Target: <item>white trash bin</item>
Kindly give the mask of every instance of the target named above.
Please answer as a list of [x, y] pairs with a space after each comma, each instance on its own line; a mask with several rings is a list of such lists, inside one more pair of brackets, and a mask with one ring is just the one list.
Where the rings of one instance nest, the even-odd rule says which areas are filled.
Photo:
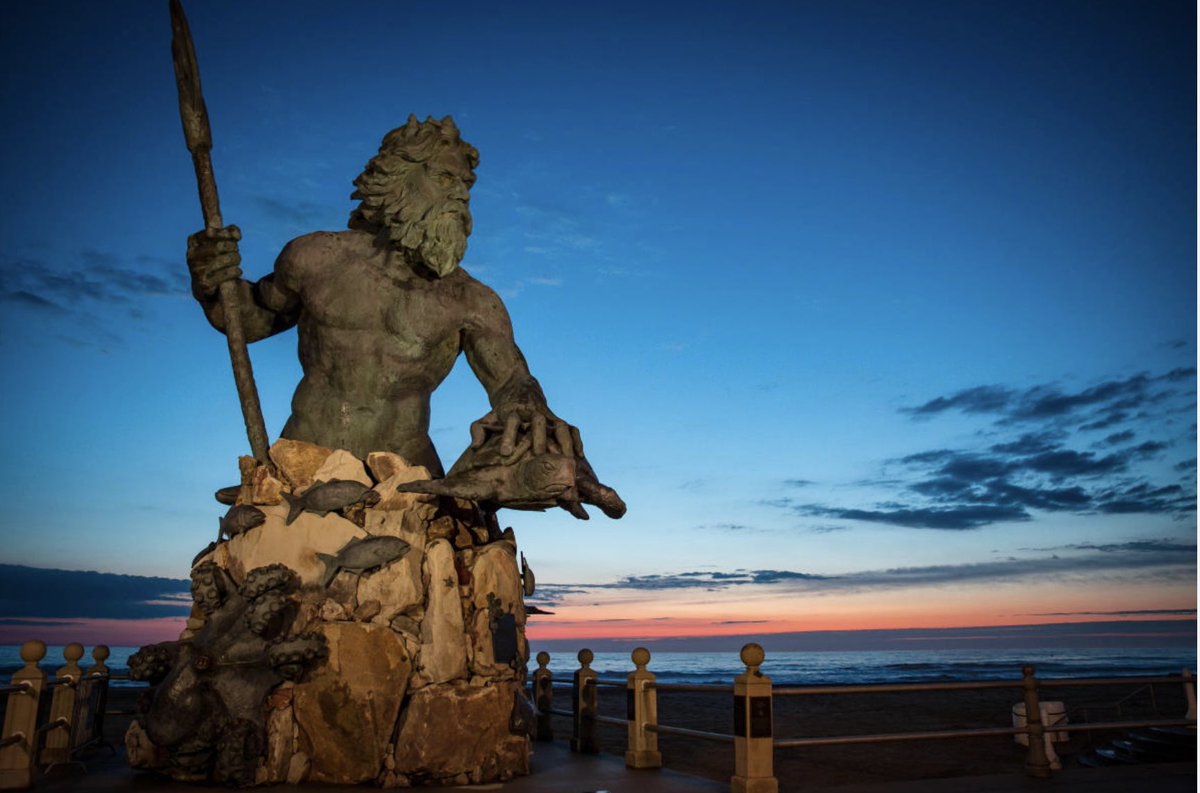
[[[1044, 701], [1039, 703], [1039, 708], [1042, 724], [1045, 729], [1044, 735], [1046, 754], [1051, 768], [1057, 770], [1061, 768], [1059, 758], [1053, 747], [1053, 742], [1066, 742], [1069, 738], [1069, 733], [1062, 731], [1054, 731], [1052, 727], [1068, 724], [1065, 705], [1062, 701]], [[1012, 710], [1012, 722], [1014, 728], [1026, 727], [1026, 707], [1024, 702], [1013, 705]], [[1030, 741], [1027, 734], [1015, 734], [1014, 739], [1019, 745], [1028, 746]]]

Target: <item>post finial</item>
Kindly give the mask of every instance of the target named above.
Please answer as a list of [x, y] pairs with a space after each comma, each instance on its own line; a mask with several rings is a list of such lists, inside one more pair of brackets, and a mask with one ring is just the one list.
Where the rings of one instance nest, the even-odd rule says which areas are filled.
[[47, 646], [43, 641], [37, 640], [31, 640], [26, 642], [21, 646], [20, 653], [20, 657], [27, 665], [34, 666], [46, 656], [47, 652]]
[[594, 654], [589, 648], [584, 648], [579, 651], [577, 655], [577, 659], [583, 668], [587, 669], [594, 659]]
[[549, 664], [551, 657], [547, 651], [539, 651], [536, 656], [536, 661], [539, 665], [539, 669], [545, 669]]
[[742, 661], [746, 666], [749, 672], [756, 673], [763, 662], [765, 658], [765, 652], [759, 644], [755, 643], [749, 643], [744, 645], [740, 652], [740, 657]]
[[644, 647], [636, 647], [631, 654], [631, 659], [638, 671], [644, 671], [651, 658], [651, 655], [648, 649]]

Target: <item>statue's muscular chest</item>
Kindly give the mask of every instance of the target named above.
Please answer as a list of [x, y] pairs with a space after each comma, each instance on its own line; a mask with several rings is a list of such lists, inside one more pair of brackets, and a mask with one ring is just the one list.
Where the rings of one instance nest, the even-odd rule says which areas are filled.
[[337, 347], [339, 340], [359, 346], [366, 343], [388, 357], [419, 359], [457, 355], [459, 346], [460, 314], [445, 285], [409, 274], [405, 277], [387, 274], [378, 262], [342, 261], [336, 269], [308, 279], [300, 286], [303, 305], [302, 328], [319, 335], [324, 345]]

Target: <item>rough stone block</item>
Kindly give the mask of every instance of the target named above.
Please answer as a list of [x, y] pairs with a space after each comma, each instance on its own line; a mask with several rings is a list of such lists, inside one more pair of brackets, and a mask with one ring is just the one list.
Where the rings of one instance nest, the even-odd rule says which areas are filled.
[[293, 685], [285, 682], [268, 698], [266, 722], [267, 744], [260, 784], [277, 784], [287, 781], [289, 768], [295, 749], [295, 726], [293, 712]]
[[251, 504], [256, 505], [274, 505], [283, 502], [282, 493], [286, 490], [286, 485], [271, 474], [267, 467], [258, 465], [251, 476]]
[[394, 752], [394, 772], [407, 777], [415, 783], [456, 784], [504, 781], [529, 772], [530, 742], [527, 736], [510, 734], [509, 727], [517, 690], [511, 683], [473, 687], [464, 683], [428, 686], [412, 694], [399, 725]]
[[329, 482], [335, 480], [357, 481], [370, 488], [374, 483], [367, 472], [363, 462], [345, 450], [334, 450], [324, 461], [319, 468], [315, 470], [312, 476], [313, 481]]
[[439, 683], [465, 677], [467, 652], [461, 601], [458, 593], [457, 576], [454, 565], [454, 552], [446, 540], [437, 540], [427, 545], [423, 578], [426, 584], [427, 603], [425, 615], [421, 625], [421, 650], [419, 662], [419, 675], [431, 683]]
[[280, 439], [269, 449], [269, 456], [293, 489], [301, 490], [310, 486], [314, 480], [313, 474], [322, 466], [333, 450], [305, 442], [286, 439]]
[[330, 654], [327, 663], [314, 672], [310, 680], [297, 684], [294, 690], [295, 718], [301, 732], [301, 746], [311, 765], [308, 781], [341, 784], [354, 784], [375, 779], [380, 773], [406, 689], [411, 663], [400, 639], [389, 628], [357, 623], [326, 623], [319, 628], [329, 643]]

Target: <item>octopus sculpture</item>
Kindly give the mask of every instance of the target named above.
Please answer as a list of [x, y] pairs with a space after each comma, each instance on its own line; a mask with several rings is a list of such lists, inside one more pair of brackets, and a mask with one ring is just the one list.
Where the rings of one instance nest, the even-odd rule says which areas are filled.
[[138, 720], [152, 743], [166, 751], [169, 761], [168, 774], [181, 781], [208, 781], [241, 786], [253, 784], [255, 769], [265, 750], [264, 700], [283, 680], [297, 680], [329, 655], [323, 637], [316, 635], [285, 635], [295, 616], [298, 581], [294, 572], [280, 564], [250, 570], [240, 588], [216, 563], [200, 563], [192, 572], [193, 601], [206, 617], [205, 625], [189, 640], [144, 646], [129, 659], [130, 677], [152, 684], [138, 704]]

